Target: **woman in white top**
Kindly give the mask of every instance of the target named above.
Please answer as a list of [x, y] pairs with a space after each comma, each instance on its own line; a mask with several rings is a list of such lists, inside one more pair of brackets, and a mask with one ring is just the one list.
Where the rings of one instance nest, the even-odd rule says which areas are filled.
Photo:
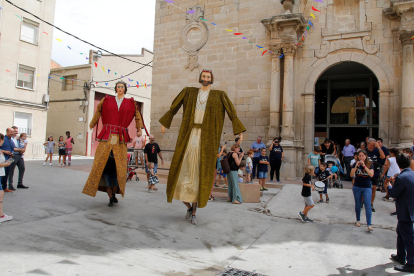
[[[2, 187], [0, 184], [0, 225], [2, 221], [3, 222], [10, 220], [14, 217], [10, 216], [9, 216], [3, 213], [3, 202], [4, 192]], [[1, 178], [5, 177], [5, 172], [4, 167], [9, 167], [11, 164], [11, 162], [6, 162], [3, 152], [0, 149], [0, 181], [1, 179]], [[4, 135], [0, 133], [0, 147], [3, 145], [4, 141]]]
[[387, 159], [383, 168], [383, 172], [380, 177], [382, 178], [387, 172], [387, 176], [384, 183], [384, 186], [387, 194], [384, 198], [385, 201], [393, 201], [393, 199], [389, 197], [388, 191], [387, 188], [387, 182], [388, 184], [390, 178], [395, 176], [395, 175], [400, 173], [400, 169], [396, 161], [396, 157], [399, 153], [399, 149], [391, 149], [390, 151], [391, 157]]

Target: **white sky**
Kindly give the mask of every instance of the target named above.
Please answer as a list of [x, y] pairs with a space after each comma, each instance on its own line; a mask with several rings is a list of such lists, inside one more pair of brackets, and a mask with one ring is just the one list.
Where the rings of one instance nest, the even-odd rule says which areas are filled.
[[[84, 40], [117, 54], [141, 54], [141, 49], [145, 48], [153, 52], [155, 11], [155, 0], [119, 0], [115, 1], [103, 0], [56, 0], [55, 20], [54, 24], [58, 27]], [[84, 55], [80, 55], [81, 52], [87, 54], [93, 47], [59, 31], [54, 28], [54, 36], [52, 52], [52, 59], [63, 66], [70, 66], [84, 64], [88, 63]], [[64, 43], [55, 40], [60, 38]], [[68, 50], [67, 46], [71, 46], [72, 50]]]

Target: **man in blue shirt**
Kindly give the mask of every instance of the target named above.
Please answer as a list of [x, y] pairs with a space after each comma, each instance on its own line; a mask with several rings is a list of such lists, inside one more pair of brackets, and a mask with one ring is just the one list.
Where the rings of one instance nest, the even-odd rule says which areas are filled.
[[350, 144], [350, 139], [346, 139], [345, 141], [345, 145], [343, 148], [342, 152], [343, 156], [342, 157], [342, 161], [344, 162], [346, 169], [346, 176], [345, 180], [349, 181], [351, 180], [350, 173], [351, 168], [350, 163], [354, 158], [353, 156], [355, 152], [356, 151], [354, 146]]
[[261, 150], [262, 148], [266, 148], [266, 145], [262, 142], [262, 138], [260, 135], [258, 138], [257, 136], [257, 141], [252, 144], [251, 149], [252, 150], [254, 151], [253, 161], [253, 165], [252, 178], [253, 180], [255, 178], [259, 162], [259, 158], [261, 155]]
[[[13, 157], [15, 145], [11, 138], [14, 134], [14, 130], [11, 128], [7, 128], [6, 130], [6, 134], [3, 145], [0, 148], [2, 151], [4, 155], [6, 160], [7, 160], [12, 157]], [[2, 177], [1, 182], [2, 187], [5, 193], [6, 192], [12, 192], [12, 190], [7, 189], [7, 183], [9, 172], [9, 167], [5, 167], [5, 176]]]
[[371, 179], [372, 185], [372, 193], [371, 206], [372, 212], [376, 212], [373, 205], [375, 198], [376, 193], [376, 189], [379, 183], [379, 179], [380, 171], [382, 167], [379, 160], [383, 159], [384, 160], [385, 159], [385, 155], [381, 147], [376, 141], [377, 140], [370, 138], [367, 147], [367, 153], [369, 161], [371, 161], [374, 165], [374, 175]]

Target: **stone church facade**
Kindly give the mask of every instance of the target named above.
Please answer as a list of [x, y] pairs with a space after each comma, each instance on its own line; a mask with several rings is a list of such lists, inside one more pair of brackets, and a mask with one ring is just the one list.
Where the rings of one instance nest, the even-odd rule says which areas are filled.
[[[181, 111], [175, 116], [171, 128], [161, 135], [159, 119], [168, 109], [175, 96], [186, 86], [198, 86], [198, 76], [201, 69], [212, 69], [215, 77], [213, 88], [226, 91], [233, 102], [240, 118], [247, 129], [242, 146], [247, 150], [259, 134], [266, 143], [279, 136], [285, 153], [281, 174], [283, 179], [301, 178], [308, 154], [318, 142], [314, 139], [327, 137], [341, 143], [347, 138], [362, 141], [367, 136], [384, 138], [384, 145], [396, 147], [411, 146], [414, 138], [414, 65], [413, 61], [414, 11], [414, 1], [360, 0], [336, 0], [312, 1], [286, 0], [174, 0], [179, 9], [163, 1], [157, 1], [156, 6], [151, 123], [151, 131], [162, 149], [173, 150], [177, 139], [181, 120]], [[226, 119], [222, 141], [234, 140], [230, 120]], [[230, 29], [234, 32], [243, 34], [247, 39], [243, 39], [221, 28]], [[255, 45], [260, 45], [269, 50], [265, 54]], [[194, 10], [191, 14], [182, 10]], [[167, 154], [167, 159], [173, 154]]]

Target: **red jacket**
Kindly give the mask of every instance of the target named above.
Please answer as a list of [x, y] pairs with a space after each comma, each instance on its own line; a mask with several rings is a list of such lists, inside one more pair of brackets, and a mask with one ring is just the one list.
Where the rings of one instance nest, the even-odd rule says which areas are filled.
[[136, 107], [135, 102], [133, 98], [124, 98], [118, 112], [118, 108], [117, 103], [114, 97], [106, 96], [102, 106], [102, 118], [103, 128], [97, 137], [99, 140], [108, 141], [110, 134], [119, 134], [119, 141], [125, 143], [129, 143], [131, 139], [128, 133], [127, 127], [129, 126], [136, 113]]

